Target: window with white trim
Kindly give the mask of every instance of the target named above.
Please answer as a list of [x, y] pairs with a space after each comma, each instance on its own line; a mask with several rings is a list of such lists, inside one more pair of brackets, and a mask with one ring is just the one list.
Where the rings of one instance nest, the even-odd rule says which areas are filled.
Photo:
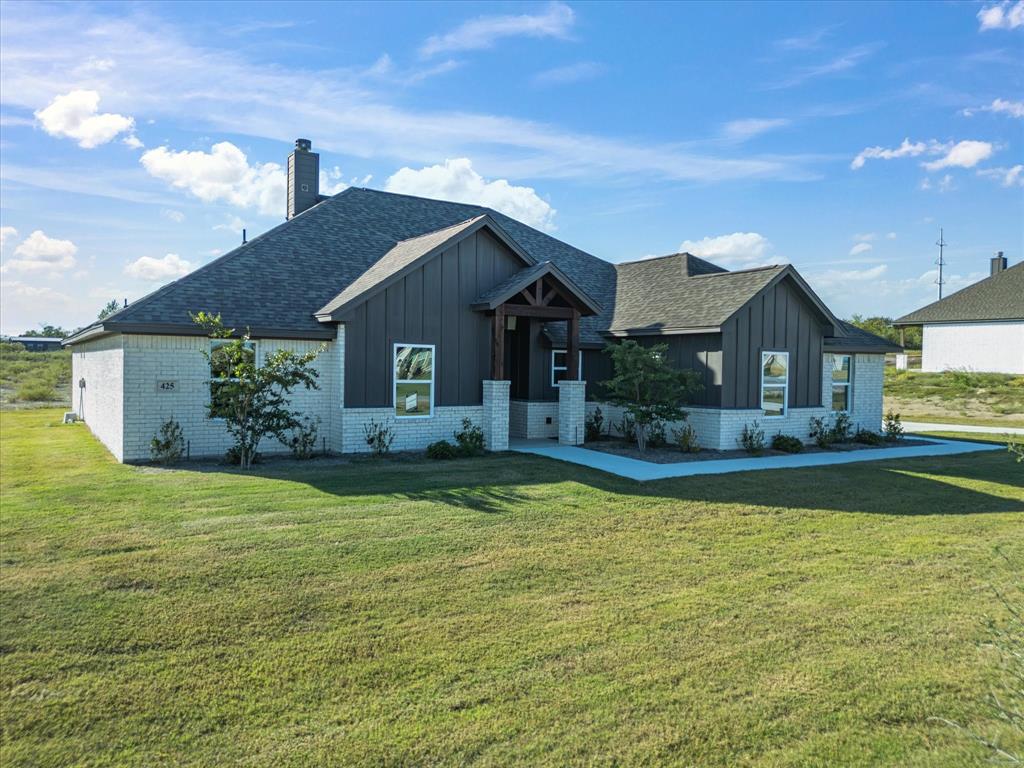
[[851, 403], [852, 361], [852, 355], [844, 355], [834, 354], [830, 357], [832, 361], [831, 372], [832, 395], [831, 408], [834, 412], [846, 412], [850, 410]]
[[788, 352], [774, 351], [763, 351], [761, 355], [761, 406], [764, 417], [783, 417], [788, 410], [788, 380], [789, 358]]
[[[567, 351], [563, 349], [560, 350], [554, 349], [551, 352], [551, 386], [556, 387], [560, 381], [568, 377], [567, 356]], [[582, 350], [580, 350], [578, 360], [578, 379], [582, 380], [583, 374], [583, 363]]]
[[[238, 365], [238, 361], [232, 362], [227, 353], [222, 349], [235, 341], [228, 339], [211, 339], [209, 362], [210, 366], [210, 418], [224, 418], [226, 406], [221, 392], [225, 384], [234, 383], [239, 381], [232, 367]], [[256, 363], [256, 343], [250, 340], [243, 343], [243, 356], [242, 363]]]
[[394, 370], [394, 408], [396, 418], [427, 418], [433, 415], [434, 397], [434, 366], [435, 346], [429, 345], [395, 343], [393, 348]]

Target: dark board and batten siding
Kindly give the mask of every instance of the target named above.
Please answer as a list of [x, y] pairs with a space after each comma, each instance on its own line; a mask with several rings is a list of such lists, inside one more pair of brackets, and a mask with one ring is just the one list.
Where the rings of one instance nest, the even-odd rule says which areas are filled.
[[475, 298], [523, 267], [522, 262], [505, 246], [484, 230], [463, 240], [357, 307], [345, 319], [345, 407], [389, 407], [393, 405], [393, 343], [435, 344], [435, 406], [479, 405], [482, 398], [482, 381], [490, 377], [490, 317], [469, 307]]
[[786, 279], [768, 288], [750, 301], [722, 327], [723, 370], [720, 405], [724, 408], [760, 408], [760, 359], [762, 351], [788, 351], [790, 360], [789, 405], [794, 408], [820, 406], [823, 344], [823, 327], [819, 316], [793, 286]]

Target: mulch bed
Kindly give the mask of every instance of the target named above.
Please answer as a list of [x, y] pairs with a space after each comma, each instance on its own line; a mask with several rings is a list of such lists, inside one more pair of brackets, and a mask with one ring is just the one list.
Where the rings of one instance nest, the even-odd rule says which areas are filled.
[[904, 439], [898, 442], [879, 445], [868, 445], [856, 443], [841, 443], [824, 450], [813, 444], [804, 446], [804, 450], [798, 454], [788, 453], [767, 448], [759, 454], [751, 454], [741, 449], [729, 450], [719, 450], [703, 449], [697, 453], [684, 453], [670, 445], [657, 448], [650, 447], [644, 452], [640, 452], [635, 443], [629, 443], [614, 438], [612, 439], [586, 443], [583, 448], [659, 464], [670, 464], [712, 460], [812, 454], [817, 453], [837, 453], [895, 447], [904, 447], [934, 444], [934, 441], [919, 439]]

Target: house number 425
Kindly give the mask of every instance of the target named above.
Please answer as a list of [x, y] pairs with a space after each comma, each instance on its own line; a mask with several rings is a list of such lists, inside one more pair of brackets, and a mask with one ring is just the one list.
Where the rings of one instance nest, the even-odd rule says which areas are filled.
[[176, 391], [177, 385], [176, 381], [172, 380], [162, 380], [157, 382], [156, 388], [158, 393], [172, 393]]

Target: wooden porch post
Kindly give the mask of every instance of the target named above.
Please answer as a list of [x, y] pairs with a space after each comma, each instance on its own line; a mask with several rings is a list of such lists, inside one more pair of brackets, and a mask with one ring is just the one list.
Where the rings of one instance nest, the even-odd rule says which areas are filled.
[[568, 321], [567, 348], [567, 378], [574, 381], [579, 379], [579, 338], [580, 312], [574, 308]]
[[492, 355], [491, 366], [492, 380], [504, 380], [504, 349], [505, 327], [505, 309], [503, 304], [495, 309], [492, 321], [492, 340], [491, 349]]

